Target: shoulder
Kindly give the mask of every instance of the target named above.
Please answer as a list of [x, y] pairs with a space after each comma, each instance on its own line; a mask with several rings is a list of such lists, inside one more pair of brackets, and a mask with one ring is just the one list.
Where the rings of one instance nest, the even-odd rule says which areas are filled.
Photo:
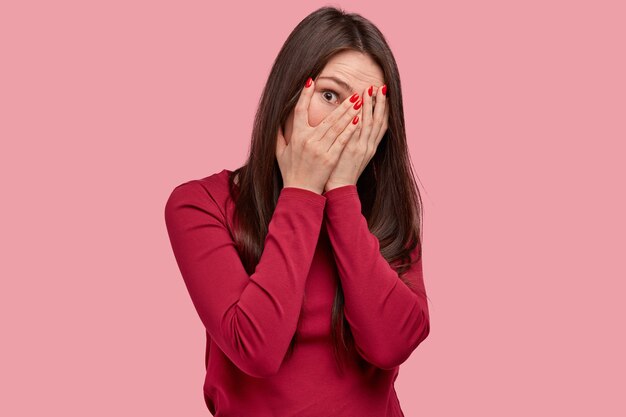
[[178, 184], [171, 189], [166, 204], [166, 209], [169, 207], [190, 204], [212, 209], [216, 209], [224, 214], [225, 208], [229, 198], [229, 189], [228, 182], [232, 171], [223, 168], [222, 170], [202, 178], [190, 179]]

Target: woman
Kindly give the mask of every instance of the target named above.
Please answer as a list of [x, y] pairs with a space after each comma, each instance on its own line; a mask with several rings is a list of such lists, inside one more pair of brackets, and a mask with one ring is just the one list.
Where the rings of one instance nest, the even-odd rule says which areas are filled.
[[303, 416], [404, 416], [393, 386], [401, 365], [430, 332], [429, 315], [421, 262], [421, 200], [412, 174], [406, 141], [399, 76], [393, 55], [379, 30], [363, 17], [325, 6], [303, 19], [289, 36], [274, 63], [255, 118], [250, 154], [245, 165], [233, 171], [225, 169], [205, 178], [190, 180], [175, 187], [166, 203], [165, 218], [171, 244], [184, 281], [206, 331], [206, 378], [203, 386], [206, 405], [214, 416]]

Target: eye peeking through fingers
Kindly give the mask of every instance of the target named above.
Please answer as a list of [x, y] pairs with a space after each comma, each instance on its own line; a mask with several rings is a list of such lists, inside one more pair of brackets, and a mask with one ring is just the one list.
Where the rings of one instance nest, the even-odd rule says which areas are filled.
[[[329, 89], [324, 89], [326, 90], [321, 91], [322, 96], [324, 99], [326, 101], [330, 103], [334, 103], [340, 100], [340, 95], [334, 91]], [[336, 98], [337, 99], [333, 101], [327, 98], [330, 96], [331, 97], [334, 95]]]

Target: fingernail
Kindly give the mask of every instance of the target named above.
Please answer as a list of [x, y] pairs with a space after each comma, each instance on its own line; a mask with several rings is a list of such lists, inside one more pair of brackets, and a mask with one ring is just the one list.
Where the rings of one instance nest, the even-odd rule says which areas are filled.
[[354, 103], [359, 97], [359, 94], [357, 93], [355, 93], [351, 96], [350, 101], [350, 102]]
[[356, 125], [359, 119], [359, 118], [358, 114], [357, 116], [355, 116], [352, 122], [352, 124], [355, 124]]
[[371, 98], [373, 91], [373, 86], [370, 86], [368, 90], [368, 93]]
[[310, 77], [309, 77], [306, 82], [305, 87], [307, 88], [311, 86], [312, 82], [312, 78]]
[[385, 95], [386, 95], [387, 89], [386, 83], [384, 86], [383, 84], [382, 90], [382, 94]]
[[355, 110], [358, 110], [361, 106], [363, 101], [362, 99], [357, 102], [356, 102], [354, 106], [353, 106]]

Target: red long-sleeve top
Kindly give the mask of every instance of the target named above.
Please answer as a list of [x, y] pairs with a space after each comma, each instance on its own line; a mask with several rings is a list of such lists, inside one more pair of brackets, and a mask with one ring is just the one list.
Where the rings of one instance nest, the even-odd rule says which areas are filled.
[[[318, 417], [322, 416], [359, 417], [398, 417], [403, 415], [394, 387], [400, 366], [429, 334], [429, 312], [426, 298], [406, 285], [381, 254], [378, 240], [368, 229], [355, 184], [342, 186], [321, 194], [298, 187], [282, 187], [270, 224], [261, 257], [252, 276], [245, 271], [230, 233], [234, 203], [228, 191], [228, 178], [233, 172], [225, 169], [205, 178], [188, 181], [174, 187], [165, 206], [165, 220], [174, 255], [189, 294], [206, 331], [206, 376], [203, 387], [205, 401], [211, 413], [219, 417]], [[356, 350], [345, 364], [343, 374], [337, 370], [331, 342], [331, 312], [338, 280], [344, 292], [344, 313], [353, 334]], [[415, 286], [425, 292], [421, 260], [405, 273]], [[292, 356], [285, 356], [294, 333], [298, 339]]]

